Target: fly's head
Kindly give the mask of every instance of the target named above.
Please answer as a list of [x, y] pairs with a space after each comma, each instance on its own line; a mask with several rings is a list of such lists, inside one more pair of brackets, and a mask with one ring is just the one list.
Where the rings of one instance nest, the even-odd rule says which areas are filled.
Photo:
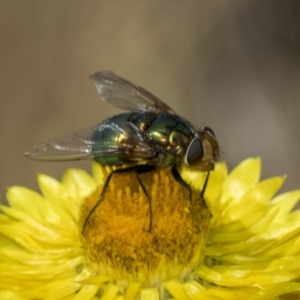
[[190, 168], [195, 169], [201, 171], [209, 171], [214, 170], [215, 164], [220, 154], [220, 149], [214, 133], [212, 129], [203, 125], [196, 133], [194, 137], [189, 144], [187, 148], [186, 152], [184, 156], [184, 164]]

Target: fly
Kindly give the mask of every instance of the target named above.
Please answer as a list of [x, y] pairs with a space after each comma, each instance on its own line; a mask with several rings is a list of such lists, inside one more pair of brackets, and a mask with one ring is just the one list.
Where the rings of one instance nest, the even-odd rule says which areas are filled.
[[214, 132], [208, 127], [196, 128], [188, 121], [176, 114], [172, 108], [144, 89], [133, 84], [109, 71], [101, 71], [91, 76], [102, 99], [113, 106], [129, 111], [112, 117], [95, 126], [59, 137], [37, 145], [24, 153], [28, 157], [36, 160], [47, 161], [64, 161], [86, 159], [92, 159], [102, 165], [114, 166], [118, 167], [110, 173], [105, 182], [99, 199], [87, 216], [83, 225], [82, 233], [83, 235], [87, 224], [93, 213], [103, 200], [111, 179], [113, 175], [121, 173], [134, 172], [141, 187], [147, 199], [149, 207], [149, 232], [152, 232], [152, 213], [151, 198], [139, 175], [170, 166], [175, 179], [188, 190], [191, 198], [192, 189], [182, 178], [178, 170], [180, 166], [185, 165], [192, 169], [207, 172], [207, 176], [201, 192], [203, 198], [209, 176], [209, 172], [213, 169], [219, 155], [219, 147]]

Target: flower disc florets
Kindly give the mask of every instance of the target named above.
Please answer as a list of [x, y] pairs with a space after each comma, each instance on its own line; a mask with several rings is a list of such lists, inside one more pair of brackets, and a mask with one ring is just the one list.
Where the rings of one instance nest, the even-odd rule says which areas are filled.
[[[198, 191], [193, 191], [191, 199], [188, 190], [175, 180], [169, 169], [158, 172], [153, 172], [140, 175], [142, 181], [145, 187], [149, 192], [152, 210], [152, 223], [150, 228], [149, 202], [137, 180], [135, 173], [115, 174], [112, 178], [103, 200], [89, 218], [83, 230], [85, 250], [96, 273], [105, 265], [109, 273], [121, 278], [125, 276], [134, 280], [143, 278], [146, 283], [152, 285], [158, 281], [178, 277], [187, 277], [203, 260], [203, 250], [209, 230], [210, 214], [205, 202]], [[83, 206], [82, 225], [92, 209], [100, 198], [100, 191], [98, 188], [95, 193], [88, 198]], [[107, 174], [103, 174], [103, 179], [107, 179]]]

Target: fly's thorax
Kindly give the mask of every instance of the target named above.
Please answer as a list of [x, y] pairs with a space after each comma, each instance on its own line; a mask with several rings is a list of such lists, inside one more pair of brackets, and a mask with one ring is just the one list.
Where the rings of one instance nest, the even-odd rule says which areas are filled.
[[193, 126], [187, 121], [180, 117], [176, 115], [161, 113], [157, 117], [150, 127], [148, 128], [147, 133], [149, 137], [164, 148], [169, 155], [176, 156], [183, 156], [186, 149], [195, 133]]
[[128, 122], [130, 122], [134, 124], [141, 132], [146, 132], [155, 120], [157, 118], [157, 114], [152, 112], [134, 112], [130, 114], [128, 118]]

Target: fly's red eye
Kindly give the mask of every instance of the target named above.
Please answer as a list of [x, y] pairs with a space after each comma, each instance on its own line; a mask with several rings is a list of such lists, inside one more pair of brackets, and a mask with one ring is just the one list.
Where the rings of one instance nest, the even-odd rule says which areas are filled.
[[202, 141], [198, 138], [194, 138], [189, 145], [188, 149], [187, 150], [185, 160], [187, 164], [191, 166], [196, 165], [202, 161], [204, 154], [204, 147]]

